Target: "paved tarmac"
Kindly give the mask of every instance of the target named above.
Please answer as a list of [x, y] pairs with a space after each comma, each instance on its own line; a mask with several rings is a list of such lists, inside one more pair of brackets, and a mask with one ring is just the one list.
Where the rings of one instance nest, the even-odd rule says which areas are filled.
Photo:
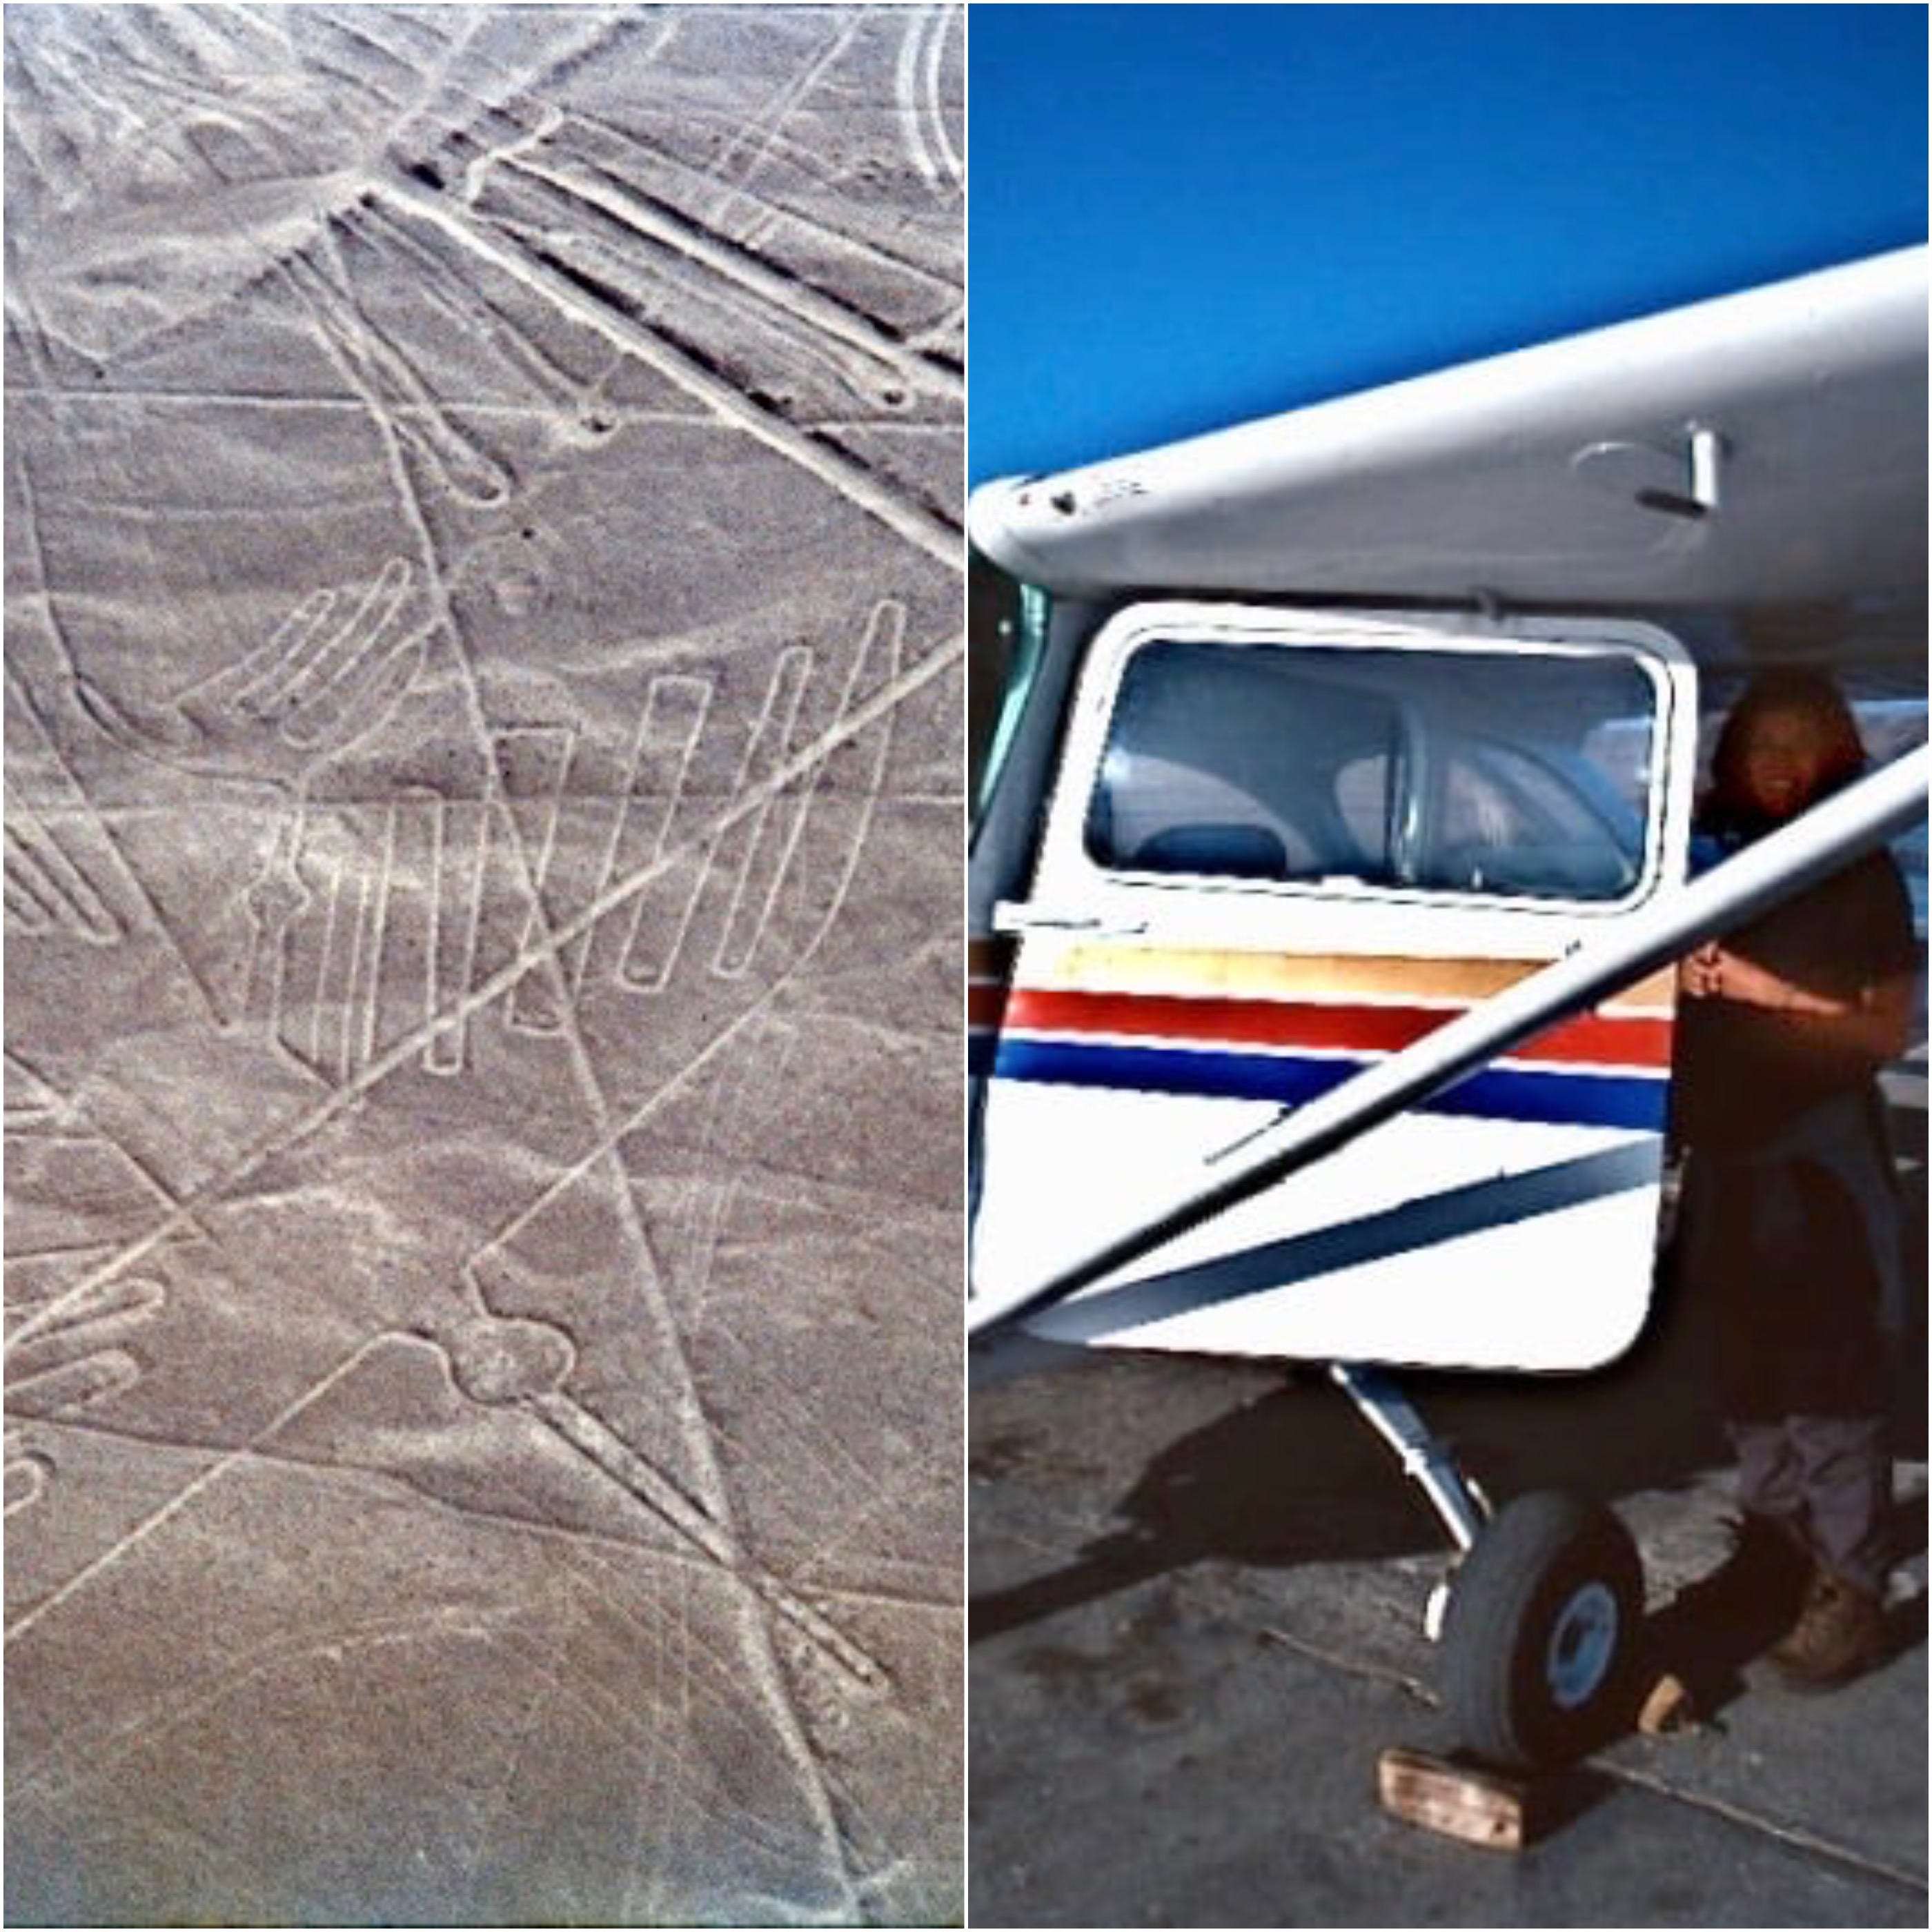
[[1613, 1501], [1643, 1549], [1653, 1630], [1700, 1692], [1703, 1725], [1671, 1738], [1624, 1737], [1570, 1778], [1560, 1793], [1566, 1822], [1520, 1855], [1468, 1848], [1390, 1819], [1375, 1799], [1376, 1756], [1390, 1744], [1446, 1746], [1420, 1613], [1448, 1550], [1428, 1508], [1341, 1398], [1315, 1375], [1196, 1359], [1090, 1355], [1021, 1377], [999, 1354], [980, 1358], [971, 1412], [969, 1890], [974, 1925], [1917, 1925], [1926, 1923], [1925, 1437], [1922, 1393], [1899, 1402], [1899, 1567], [1891, 1599], [1891, 1657], [1876, 1673], [1832, 1695], [1802, 1698], [1777, 1687], [1746, 1632], [1715, 1627], [1672, 1600], [1722, 1559], [1728, 1492], [1724, 1445], [1707, 1399], [1696, 1308], [1672, 1299], [1636, 1357], [1606, 1376], [1566, 1384], [1414, 1377], [1406, 1385], [1427, 1418], [1500, 1496], [1545, 1486], [1578, 1488]]

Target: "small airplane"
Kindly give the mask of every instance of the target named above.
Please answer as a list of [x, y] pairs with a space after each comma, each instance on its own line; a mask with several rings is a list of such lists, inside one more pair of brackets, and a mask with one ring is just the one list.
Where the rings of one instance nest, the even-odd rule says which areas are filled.
[[[1418, 1480], [1461, 1556], [1429, 1608], [1445, 1704], [1466, 1745], [1505, 1765], [1558, 1761], [1586, 1747], [1622, 1688], [1643, 1604], [1638, 1553], [1607, 1508], [1544, 1493], [1496, 1508], [1398, 1391], [1399, 1366], [1576, 1374], [1610, 1364], [1636, 1341], [1648, 1315], [1666, 1176], [1676, 959], [1882, 842], [1922, 836], [1927, 785], [1927, 253], [1914, 248], [1475, 364], [1068, 473], [988, 484], [974, 493], [968, 1090], [973, 1223], [968, 1327], [1062, 1342], [1321, 1363]], [[1856, 696], [1880, 761], [1858, 782], [1736, 856], [1699, 868], [1691, 816], [1713, 697], [1768, 664], [1825, 664]]]

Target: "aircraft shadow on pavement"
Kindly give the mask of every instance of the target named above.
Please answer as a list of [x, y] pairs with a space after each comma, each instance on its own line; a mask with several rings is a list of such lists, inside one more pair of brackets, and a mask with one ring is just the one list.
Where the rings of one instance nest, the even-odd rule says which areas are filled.
[[[976, 1643], [1204, 1562], [1284, 1570], [1310, 1563], [1379, 1561], [1448, 1549], [1446, 1536], [1428, 1506], [1341, 1396], [1305, 1373], [1174, 1442], [1156, 1456], [1115, 1508], [1121, 1527], [1085, 1544], [1063, 1568], [970, 1598], [970, 1640]], [[1406, 1390], [1469, 1473], [1499, 1501], [1540, 1488], [1570, 1490], [1610, 1502], [1640, 1492], [1682, 1490], [1730, 1460], [1713, 1393], [1708, 1302], [1674, 1280], [1666, 1262], [1652, 1323], [1636, 1348], [1609, 1371], [1571, 1379], [1415, 1374], [1402, 1378]], [[1780, 1634], [1697, 1595], [1694, 1586], [1651, 1618], [1654, 1636], [1688, 1656], [1702, 1711], [1716, 1710], [1742, 1687], [1742, 1668]], [[1924, 1310], [1922, 1301], [1900, 1348], [1894, 1420], [1895, 1453], [1916, 1460], [1925, 1456]], [[1910, 1281], [1924, 1282], [1924, 1184], [1922, 1168], [1908, 1186]], [[1923, 1598], [1894, 1612], [1890, 1634], [1895, 1652], [1924, 1640]], [[1897, 1533], [1900, 1561], [1925, 1548], [1923, 1501], [1902, 1514]]]
[[[1169, 1444], [1115, 1505], [1120, 1528], [1088, 1544], [1065, 1568], [971, 1600], [970, 1633], [975, 1642], [1204, 1561], [1281, 1570], [1312, 1563], [1377, 1561], [1449, 1549], [1444, 1533], [1425, 1502], [1342, 1398], [1314, 1373], [1294, 1372], [1281, 1385]], [[1501, 1498], [1530, 1488], [1565, 1487], [1604, 1496], [1678, 1483], [1723, 1456], [1724, 1444], [1708, 1396], [1673, 1358], [1685, 1354], [1677, 1320], [1658, 1322], [1636, 1354], [1605, 1376], [1550, 1384], [1495, 1376], [1406, 1376], [1402, 1384], [1431, 1426], [1454, 1448], [1464, 1468]]]

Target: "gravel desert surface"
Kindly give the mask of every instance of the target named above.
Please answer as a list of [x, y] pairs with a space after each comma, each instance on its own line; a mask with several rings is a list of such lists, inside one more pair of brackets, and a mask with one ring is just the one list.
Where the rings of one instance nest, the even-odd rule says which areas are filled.
[[961, 1364], [957, 1333], [963, 22], [957, 9], [12, 7], [7, 10], [7, 1910], [10, 1923], [935, 1922], [961, 1910]]

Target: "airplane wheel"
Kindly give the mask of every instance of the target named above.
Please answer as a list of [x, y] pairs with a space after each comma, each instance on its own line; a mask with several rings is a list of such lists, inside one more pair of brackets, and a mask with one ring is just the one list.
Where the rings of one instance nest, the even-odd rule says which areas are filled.
[[1441, 1690], [1460, 1745], [1501, 1767], [1524, 1769], [1574, 1760], [1606, 1739], [1621, 1718], [1643, 1607], [1641, 1561], [1629, 1534], [1609, 1509], [1566, 1495], [1542, 1492], [1513, 1502], [1484, 1530], [1453, 1578], [1442, 1634]]

